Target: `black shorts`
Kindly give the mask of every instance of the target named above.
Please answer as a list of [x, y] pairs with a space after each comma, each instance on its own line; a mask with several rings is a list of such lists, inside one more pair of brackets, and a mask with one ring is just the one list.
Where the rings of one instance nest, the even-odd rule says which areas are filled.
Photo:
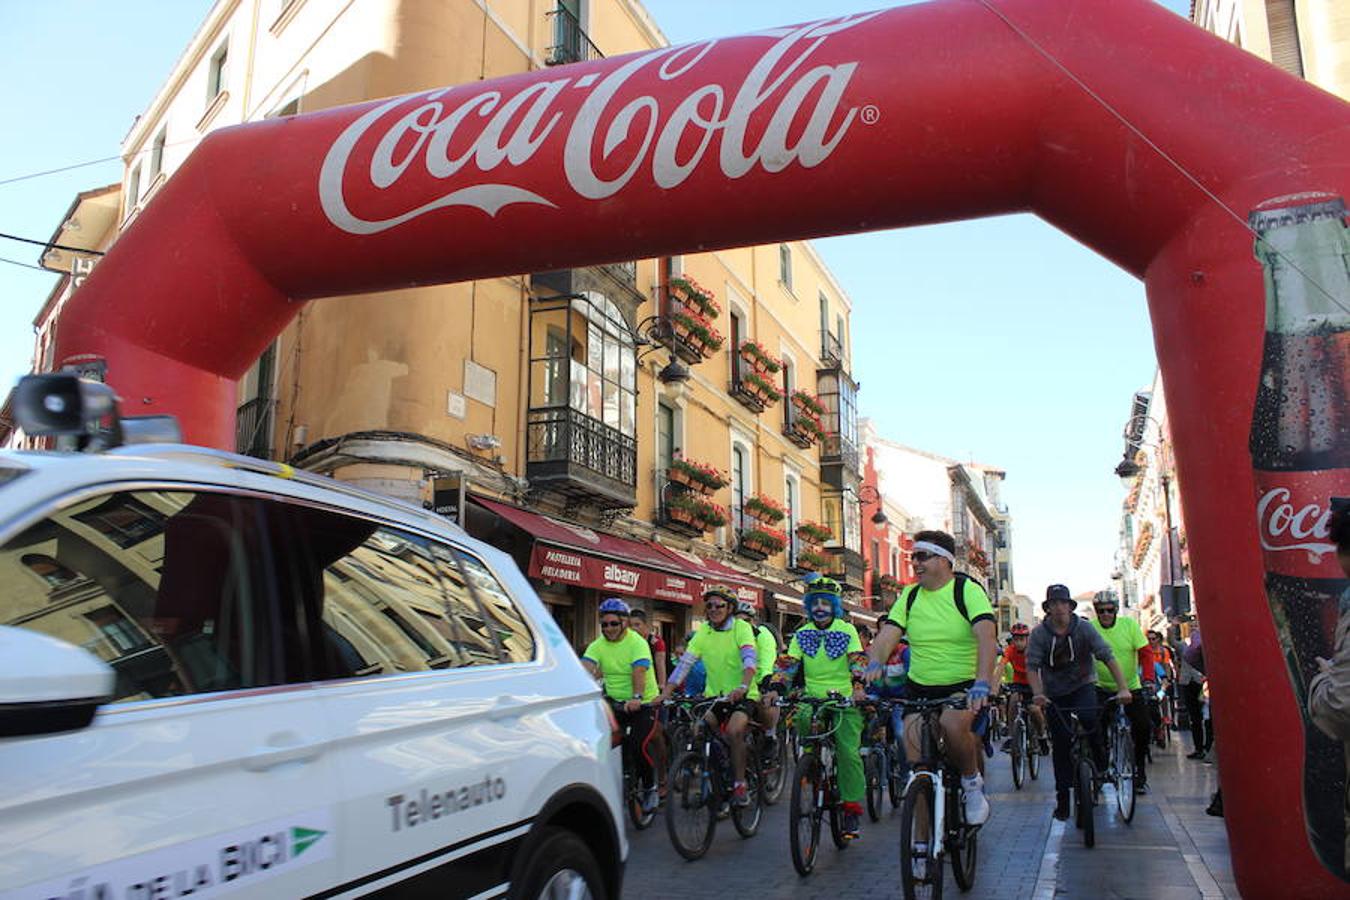
[[955, 694], [964, 694], [974, 683], [974, 678], [960, 683], [945, 685], [924, 685], [911, 681], [907, 682], [905, 688], [905, 699], [918, 700], [934, 700], [943, 699]]

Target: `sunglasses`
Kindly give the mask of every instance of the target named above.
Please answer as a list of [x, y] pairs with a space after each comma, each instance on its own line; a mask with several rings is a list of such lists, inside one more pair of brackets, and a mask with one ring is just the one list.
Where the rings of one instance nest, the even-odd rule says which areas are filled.
[[918, 551], [911, 554], [911, 558], [915, 561], [920, 562], [925, 562], [936, 557], [936, 554], [931, 553], [924, 551]]
[[1118, 611], [1118, 608], [1113, 606], [1099, 606], [1095, 608], [1099, 615], [1116, 615]]
[[621, 627], [623, 621], [616, 619], [611, 620], [602, 620], [600, 623], [601, 628]]
[[722, 609], [727, 608], [728, 604], [723, 602], [709, 602], [705, 604], [705, 609]]

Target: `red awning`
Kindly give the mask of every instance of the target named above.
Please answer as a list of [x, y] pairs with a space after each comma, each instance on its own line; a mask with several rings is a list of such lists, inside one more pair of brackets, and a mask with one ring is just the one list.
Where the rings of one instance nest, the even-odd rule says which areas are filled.
[[739, 599], [750, 601], [757, 607], [764, 607], [764, 591], [780, 592], [784, 589], [780, 586], [732, 568], [715, 560], [678, 550], [662, 545], [652, 545], [675, 561], [685, 565], [703, 580], [705, 587], [709, 584], [720, 584], [735, 588]]
[[586, 527], [473, 495], [473, 501], [535, 537], [527, 574], [553, 582], [592, 588], [605, 592], [662, 600], [690, 605], [701, 596], [701, 575], [696, 568], [662, 552], [653, 545], [598, 532]]

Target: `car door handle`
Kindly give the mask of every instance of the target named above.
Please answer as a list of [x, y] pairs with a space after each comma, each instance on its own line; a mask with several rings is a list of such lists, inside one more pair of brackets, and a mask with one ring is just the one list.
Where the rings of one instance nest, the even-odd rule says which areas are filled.
[[264, 745], [245, 756], [241, 764], [247, 771], [262, 772], [290, 762], [299, 762], [306, 763], [317, 759], [321, 753], [321, 745], [316, 743], [305, 743], [298, 734], [289, 731], [272, 734], [265, 740]]
[[510, 695], [500, 695], [487, 712], [487, 717], [493, 721], [518, 717], [525, 705], [524, 701]]

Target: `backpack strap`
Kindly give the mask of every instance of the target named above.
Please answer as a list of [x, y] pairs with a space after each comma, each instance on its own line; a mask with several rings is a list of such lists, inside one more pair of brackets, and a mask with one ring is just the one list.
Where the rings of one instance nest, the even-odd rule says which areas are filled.
[[[969, 576], [963, 573], [955, 573], [954, 598], [955, 604], [958, 610], [965, 619], [970, 623], [970, 617], [965, 600], [964, 589], [965, 582], [969, 580]], [[910, 590], [906, 599], [906, 620], [908, 620], [919, 591], [920, 586], [916, 584]]]

